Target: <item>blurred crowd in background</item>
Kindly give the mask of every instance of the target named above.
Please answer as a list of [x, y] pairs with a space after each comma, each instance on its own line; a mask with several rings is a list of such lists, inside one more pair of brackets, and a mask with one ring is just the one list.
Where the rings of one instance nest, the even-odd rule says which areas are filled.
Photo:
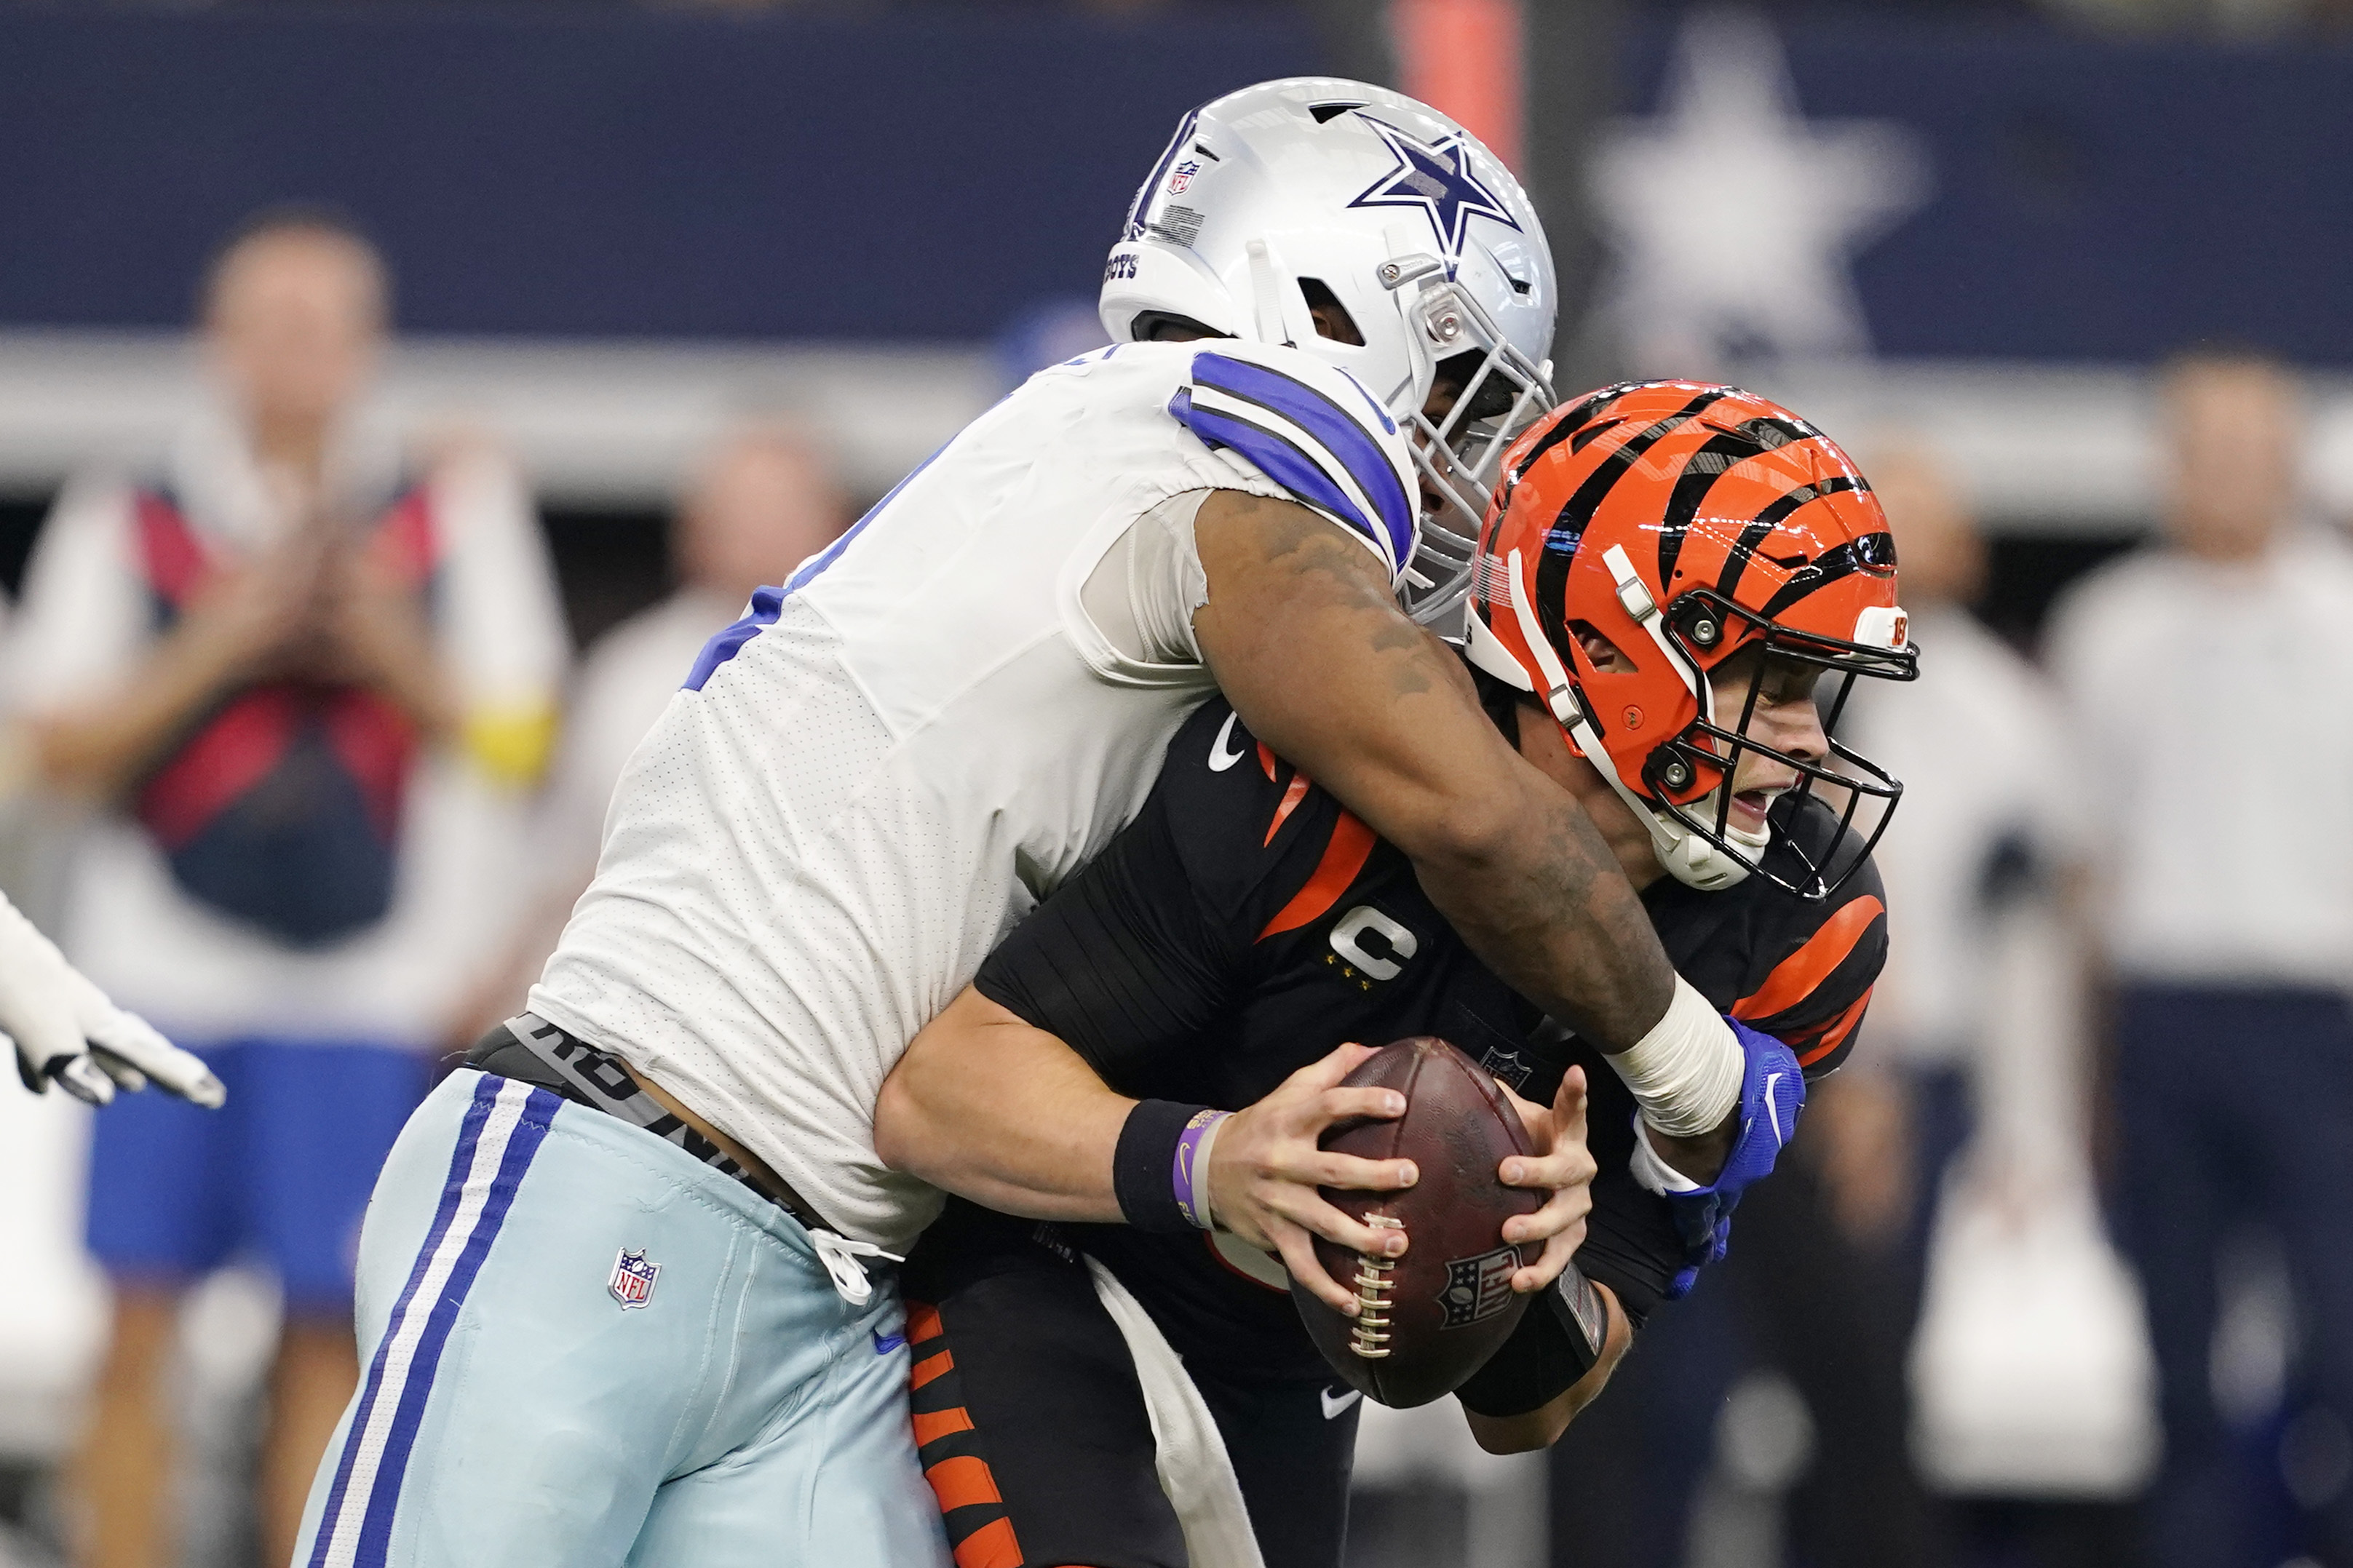
[[[1398, 0], [1389, 7], [1103, 0], [1064, 9], [871, 5], [744, 7], [821, 15], [829, 49], [868, 47], [866, 159], [934, 91], [956, 115], [990, 87], [890, 77], [891, 36], [843, 45], [862, 21], [982, 28], [1121, 57], [1203, 38], [1204, 64], [1147, 83], [1176, 107], [1282, 68], [1383, 74], [1524, 153], [1569, 276], [1560, 391], [1627, 373], [1752, 378], [1848, 445], [1873, 481], [1897, 539], [1921, 680], [1859, 697], [1845, 723], [1908, 791], [1881, 852], [1894, 931], [1854, 1063], [1815, 1091], [1794, 1161], [1743, 1204], [1731, 1259], [1655, 1321], [1609, 1392], [1550, 1456], [1514, 1462], [1467, 1453], [1459, 1422], [1369, 1418], [1351, 1561], [1361, 1565], [2353, 1564], [2353, 547], [2333, 366], [2353, 359], [2343, 251], [2322, 259], [2337, 292], [2202, 316], [2168, 295], [2147, 307], [2179, 330], [2078, 353], [2021, 338], [2005, 358], [1943, 351], [1945, 322], [1897, 322], [1910, 217], [1972, 197], [1881, 121], [1809, 121], [1815, 83], [1845, 68], [1845, 13], [1663, 11], [1646, 26], [1595, 0]], [[905, 290], [869, 298], [860, 274], [954, 297], [976, 270], [961, 220], [908, 208], [844, 217], [815, 200], [746, 232], [799, 241], [786, 275], [812, 316], [681, 329], [658, 268], [641, 324], [625, 298], [550, 305], [584, 312], [583, 349], [522, 307], [486, 326], [427, 275], [432, 341], [403, 350], [405, 249], [451, 239], [431, 210], [340, 187], [331, 161], [280, 160], [166, 214], [192, 353], [153, 302], [168, 290], [57, 276], [55, 254], [0, 261], [0, 881], [117, 998], [206, 1053], [232, 1099], [219, 1116], [139, 1096], [98, 1114], [0, 1090], [0, 1568], [284, 1562], [316, 1458], [355, 1377], [349, 1268], [365, 1194], [436, 1064], [517, 1006], [594, 867], [605, 800], [635, 740], [749, 594], [834, 539], [897, 471], [1029, 371], [1101, 342], [1082, 283], [1102, 246], [989, 306], [980, 331], [932, 331]], [[2335, 0], [2042, 0], [1873, 7], [1980, 22], [2021, 60], [2096, 58], [2046, 20], [2260, 33], [2353, 17]], [[1010, 182], [1048, 200], [1062, 176], [1124, 190], [1168, 117], [1104, 147], [1020, 142], [1026, 108], [998, 113], [950, 184]], [[38, 49], [82, 46], [49, 10], [0, 15]], [[2353, 102], [2353, 54], [2284, 64]], [[913, 255], [843, 252], [835, 225], [900, 233]], [[1693, 256], [1820, 308], [1748, 300]], [[651, 203], [599, 218], [655, 228], [691, 220]], [[1678, 185], [1678, 137], [1709, 141], [1698, 183]], [[0, 193], [62, 198], [0, 157]], [[699, 258], [718, 272], [778, 265], [769, 249]], [[1075, 230], [1108, 243], [1115, 198]], [[776, 146], [763, 160], [807, 163], [824, 145]]]

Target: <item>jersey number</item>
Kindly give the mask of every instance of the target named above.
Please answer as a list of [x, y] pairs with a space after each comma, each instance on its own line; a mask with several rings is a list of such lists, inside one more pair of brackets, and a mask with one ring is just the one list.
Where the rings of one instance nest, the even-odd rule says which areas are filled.
[[[1388, 981], [1400, 973], [1403, 963], [1418, 950], [1418, 939], [1409, 929], [1369, 905], [1354, 907], [1335, 924], [1330, 936], [1330, 946], [1345, 961], [1372, 978]], [[1367, 950], [1361, 938], [1369, 932], [1388, 955]]]

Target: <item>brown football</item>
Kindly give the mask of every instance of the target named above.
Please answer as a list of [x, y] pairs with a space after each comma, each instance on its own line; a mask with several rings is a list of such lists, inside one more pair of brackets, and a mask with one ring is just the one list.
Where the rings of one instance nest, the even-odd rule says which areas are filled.
[[1325, 1200], [1376, 1225], [1401, 1225], [1410, 1240], [1407, 1255], [1392, 1262], [1366, 1258], [1318, 1237], [1317, 1258], [1335, 1280], [1356, 1291], [1362, 1313], [1346, 1318], [1293, 1282], [1292, 1293], [1311, 1336], [1339, 1375], [1371, 1399], [1398, 1408], [1423, 1405], [1453, 1391], [1481, 1367], [1514, 1331], [1529, 1299], [1509, 1289], [1514, 1269], [1537, 1261], [1539, 1245], [1507, 1246], [1500, 1234], [1505, 1218], [1540, 1207], [1541, 1194], [1502, 1185], [1497, 1169], [1509, 1155], [1531, 1153], [1523, 1126], [1490, 1075], [1448, 1041], [1419, 1036], [1385, 1046], [1346, 1078], [1345, 1085], [1394, 1088], [1408, 1099], [1402, 1117], [1337, 1123], [1322, 1137], [1323, 1148], [1367, 1159], [1411, 1158], [1419, 1169], [1417, 1185], [1399, 1194], [1322, 1189]]

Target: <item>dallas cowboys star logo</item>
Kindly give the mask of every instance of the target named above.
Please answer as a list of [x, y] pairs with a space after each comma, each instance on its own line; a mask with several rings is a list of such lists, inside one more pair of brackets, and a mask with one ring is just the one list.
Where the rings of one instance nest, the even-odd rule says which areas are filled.
[[1351, 202], [1350, 207], [1412, 207], [1421, 210], [1431, 224], [1449, 265], [1449, 276], [1461, 257], [1468, 221], [1475, 216], [1492, 218], [1516, 231], [1519, 227], [1497, 197], [1471, 173], [1469, 145], [1461, 135], [1444, 138], [1434, 145], [1425, 144], [1398, 128], [1364, 114], [1363, 118], [1398, 159], [1398, 167]]

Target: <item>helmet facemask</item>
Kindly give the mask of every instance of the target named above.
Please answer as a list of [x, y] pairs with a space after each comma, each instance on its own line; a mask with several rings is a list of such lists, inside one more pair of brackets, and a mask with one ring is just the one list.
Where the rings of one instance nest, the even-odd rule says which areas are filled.
[[[1400, 597], [1412, 618], [1428, 626], [1457, 613], [1469, 592], [1482, 527], [1505, 451], [1519, 434], [1557, 403], [1548, 382], [1549, 364], [1534, 363], [1511, 343], [1469, 290], [1446, 276], [1446, 268], [1436, 257], [1417, 254], [1386, 262], [1377, 271], [1382, 286], [1398, 295], [1417, 363], [1409, 393], [1412, 405], [1390, 409], [1406, 432], [1425, 489], [1416, 552], [1400, 584]], [[1455, 383], [1459, 392], [1443, 417], [1434, 420], [1426, 413], [1427, 395], [1416, 395], [1442, 380]]]
[[[1661, 867], [1701, 892], [1730, 888], [1753, 874], [1802, 899], [1831, 899], [1866, 864], [1904, 788], [1888, 772], [1836, 738], [1856, 678], [1914, 680], [1918, 658], [1896, 596], [1894, 546], [1867, 482], [1834, 442], [1784, 407], [1733, 386], [1655, 381], [1609, 386], [1545, 416], [1514, 447], [1485, 525], [1466, 654], [1477, 667], [1537, 695], [1582, 756], [1648, 831]], [[1769, 765], [1767, 778], [1738, 776], [1752, 753]], [[1782, 734], [1781, 705], [1802, 736]], [[1820, 798], [1835, 825], [1806, 805]]]
[[[1652, 750], [1643, 763], [1640, 784], [1654, 812], [1779, 888], [1810, 900], [1829, 900], [1863, 866], [1888, 826], [1905, 786], [1884, 769], [1838, 739], [1837, 728], [1857, 678], [1907, 681], [1916, 679], [1916, 652], [1901, 640], [1901, 622], [1894, 623], [1895, 647], [1828, 637], [1767, 619], [1710, 588], [1697, 588], [1683, 593], [1661, 621], [1658, 639], [1676, 660], [1698, 700], [1698, 716], [1676, 736]], [[1749, 734], [1769, 669], [1777, 665], [1808, 667], [1838, 681], [1828, 698], [1813, 695], [1830, 752], [1818, 762], [1774, 747]], [[1734, 784], [1743, 757], [1752, 752], [1798, 775], [1772, 804], [1765, 833], [1746, 831], [1733, 824]], [[1810, 798], [1820, 798], [1838, 815], [1838, 828], [1819, 860], [1789, 828]], [[1728, 727], [1717, 721], [1715, 697], [1723, 668], [1753, 651], [1756, 656], [1737, 721]]]

